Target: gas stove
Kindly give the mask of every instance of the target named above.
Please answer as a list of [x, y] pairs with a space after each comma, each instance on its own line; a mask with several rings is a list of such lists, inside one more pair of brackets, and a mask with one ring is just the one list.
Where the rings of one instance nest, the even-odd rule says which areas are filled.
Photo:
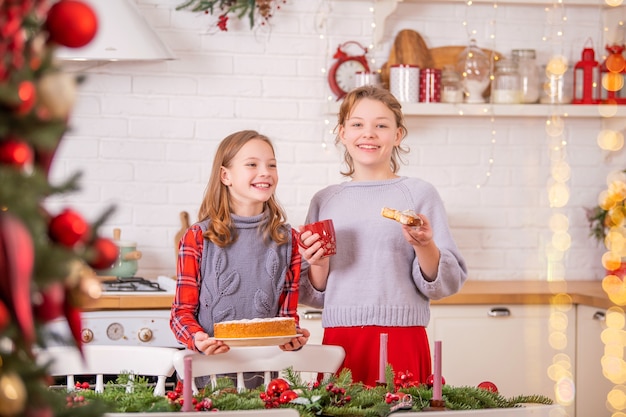
[[150, 280], [140, 277], [118, 277], [101, 281], [102, 287], [102, 295], [114, 295], [126, 294], [130, 295], [153, 294], [158, 294], [162, 295], [174, 293], [176, 282], [172, 278], [165, 276], [160, 276], [155, 280]]
[[[170, 308], [136, 309], [114, 309], [87, 311], [81, 313], [82, 324], [81, 337], [83, 343], [98, 345], [146, 345], [162, 347], [181, 347], [175, 338], [169, 326]], [[129, 301], [134, 297], [174, 295], [176, 282], [172, 277], [160, 276], [155, 280], [150, 280], [139, 277], [125, 278], [113, 278], [102, 280], [102, 296], [128, 297]], [[65, 319], [60, 317], [48, 326], [50, 332], [60, 336], [65, 340], [69, 340], [71, 333]]]

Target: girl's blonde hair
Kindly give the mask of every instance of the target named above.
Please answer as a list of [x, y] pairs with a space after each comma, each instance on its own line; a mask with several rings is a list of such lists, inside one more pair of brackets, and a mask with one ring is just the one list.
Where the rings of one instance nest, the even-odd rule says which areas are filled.
[[[339, 127], [344, 125], [356, 105], [363, 99], [368, 99], [380, 101], [384, 104], [393, 112], [396, 124], [402, 130], [402, 139], [404, 139], [408, 133], [404, 122], [404, 117], [401, 109], [401, 105], [398, 101], [388, 90], [372, 86], [363, 86], [351, 90], [344, 98], [338, 114], [338, 121], [335, 127], [336, 136], [334, 144], [338, 146], [341, 142]], [[408, 147], [403, 147], [402, 143], [398, 146], [394, 147], [391, 158], [390, 167], [394, 174], [399, 171], [402, 160], [402, 155], [409, 152]], [[345, 147], [344, 150], [344, 161], [348, 169], [340, 172], [343, 176], [350, 177], [355, 173], [353, 159]]]
[[[198, 214], [199, 221], [210, 219], [207, 230], [203, 236], [220, 247], [225, 247], [235, 242], [237, 238], [232, 227], [231, 208], [231, 197], [228, 187], [221, 182], [221, 167], [230, 168], [233, 159], [243, 146], [251, 140], [255, 139], [264, 141], [269, 145], [274, 153], [274, 148], [269, 138], [252, 130], [244, 130], [232, 134], [223, 139], [215, 154], [210, 178]], [[288, 242], [288, 235], [283, 227], [286, 221], [286, 215], [273, 193], [269, 200], [264, 203], [264, 210], [268, 216], [268, 221], [263, 223], [262, 234], [265, 239], [270, 239], [280, 245]]]

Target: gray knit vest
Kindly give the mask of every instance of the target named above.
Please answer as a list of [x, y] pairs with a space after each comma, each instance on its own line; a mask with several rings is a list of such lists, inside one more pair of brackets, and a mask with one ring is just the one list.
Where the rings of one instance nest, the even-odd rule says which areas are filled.
[[[289, 237], [288, 243], [280, 246], [270, 239], [263, 239], [261, 228], [267, 221], [266, 212], [257, 216], [247, 217], [231, 215], [237, 240], [233, 243], [222, 249], [205, 238], [200, 270], [201, 276], [201, 287], [199, 296], [198, 321], [209, 335], [213, 337], [213, 324], [220, 321], [276, 317], [280, 308], [278, 302], [284, 286], [292, 248], [290, 226], [285, 224], [285, 232]], [[200, 223], [202, 230], [206, 231], [209, 219]]]

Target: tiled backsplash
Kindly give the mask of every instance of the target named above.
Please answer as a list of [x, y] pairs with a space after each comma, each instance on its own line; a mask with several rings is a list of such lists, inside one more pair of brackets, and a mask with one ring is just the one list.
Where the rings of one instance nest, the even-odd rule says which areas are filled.
[[[368, 46], [372, 39], [372, 8], [380, 2], [355, 0], [287, 0], [271, 19], [271, 27], [251, 32], [246, 21], [231, 20], [228, 32], [216, 32], [212, 16], [175, 10], [180, 0], [139, 0], [140, 10], [179, 58], [168, 62], [88, 64], [81, 67], [87, 76], [71, 118], [72, 130], [66, 134], [52, 167], [52, 179], [59, 182], [75, 171], [83, 171], [82, 191], [47, 203], [52, 212], [70, 204], [92, 221], [112, 203], [118, 208], [102, 233], [110, 236], [114, 227], [122, 228], [122, 239], [134, 241], [142, 252], [138, 276], [174, 275], [174, 236], [180, 227], [179, 211], [188, 211], [195, 222], [216, 144], [231, 131], [254, 128], [270, 136], [276, 145], [280, 177], [278, 195], [293, 226], [303, 222], [311, 195], [322, 187], [341, 180], [339, 173], [340, 154], [334, 147], [330, 130], [336, 121], [334, 114], [324, 114], [330, 93], [323, 70], [330, 67], [337, 45], [352, 39]], [[547, 188], [551, 164], [545, 117], [408, 117], [410, 155], [400, 174], [422, 177], [436, 185], [447, 205], [452, 230], [469, 266], [470, 279], [545, 279], [547, 274], [546, 252], [550, 238]], [[543, 6], [515, 6], [485, 3], [404, 1], [386, 21], [382, 42], [369, 52], [374, 69], [386, 62], [396, 32], [408, 28], [420, 32], [429, 47], [466, 44], [472, 35], [480, 45], [506, 54], [517, 48], [536, 48], [539, 62], [545, 62], [553, 53], [562, 53], [574, 64], [588, 38], [594, 43], [597, 57], [603, 54], [601, 12], [598, 7], [563, 7], [559, 12], [568, 18], [553, 23], [558, 13]], [[602, 124], [599, 118], [565, 119], [566, 158], [571, 167], [570, 199], [566, 207], [558, 210], [568, 216], [572, 244], [563, 261], [569, 280], [598, 279], [602, 276], [601, 249], [589, 236], [583, 208], [593, 206], [610, 170], [626, 168], [624, 154], [609, 155], [595, 144]], [[487, 183], [477, 189], [489, 170], [491, 174]]]

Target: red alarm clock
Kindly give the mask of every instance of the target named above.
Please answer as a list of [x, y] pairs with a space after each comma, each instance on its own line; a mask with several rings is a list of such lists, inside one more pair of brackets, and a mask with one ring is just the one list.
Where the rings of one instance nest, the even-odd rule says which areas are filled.
[[[369, 72], [369, 67], [365, 55], [368, 50], [356, 41], [348, 41], [338, 46], [337, 50], [333, 57], [336, 61], [329, 70], [328, 77], [329, 85], [333, 93], [337, 96], [337, 100], [343, 98], [354, 86], [354, 79], [357, 72]], [[352, 44], [356, 45], [363, 50], [362, 55], [348, 55], [343, 48]]]

